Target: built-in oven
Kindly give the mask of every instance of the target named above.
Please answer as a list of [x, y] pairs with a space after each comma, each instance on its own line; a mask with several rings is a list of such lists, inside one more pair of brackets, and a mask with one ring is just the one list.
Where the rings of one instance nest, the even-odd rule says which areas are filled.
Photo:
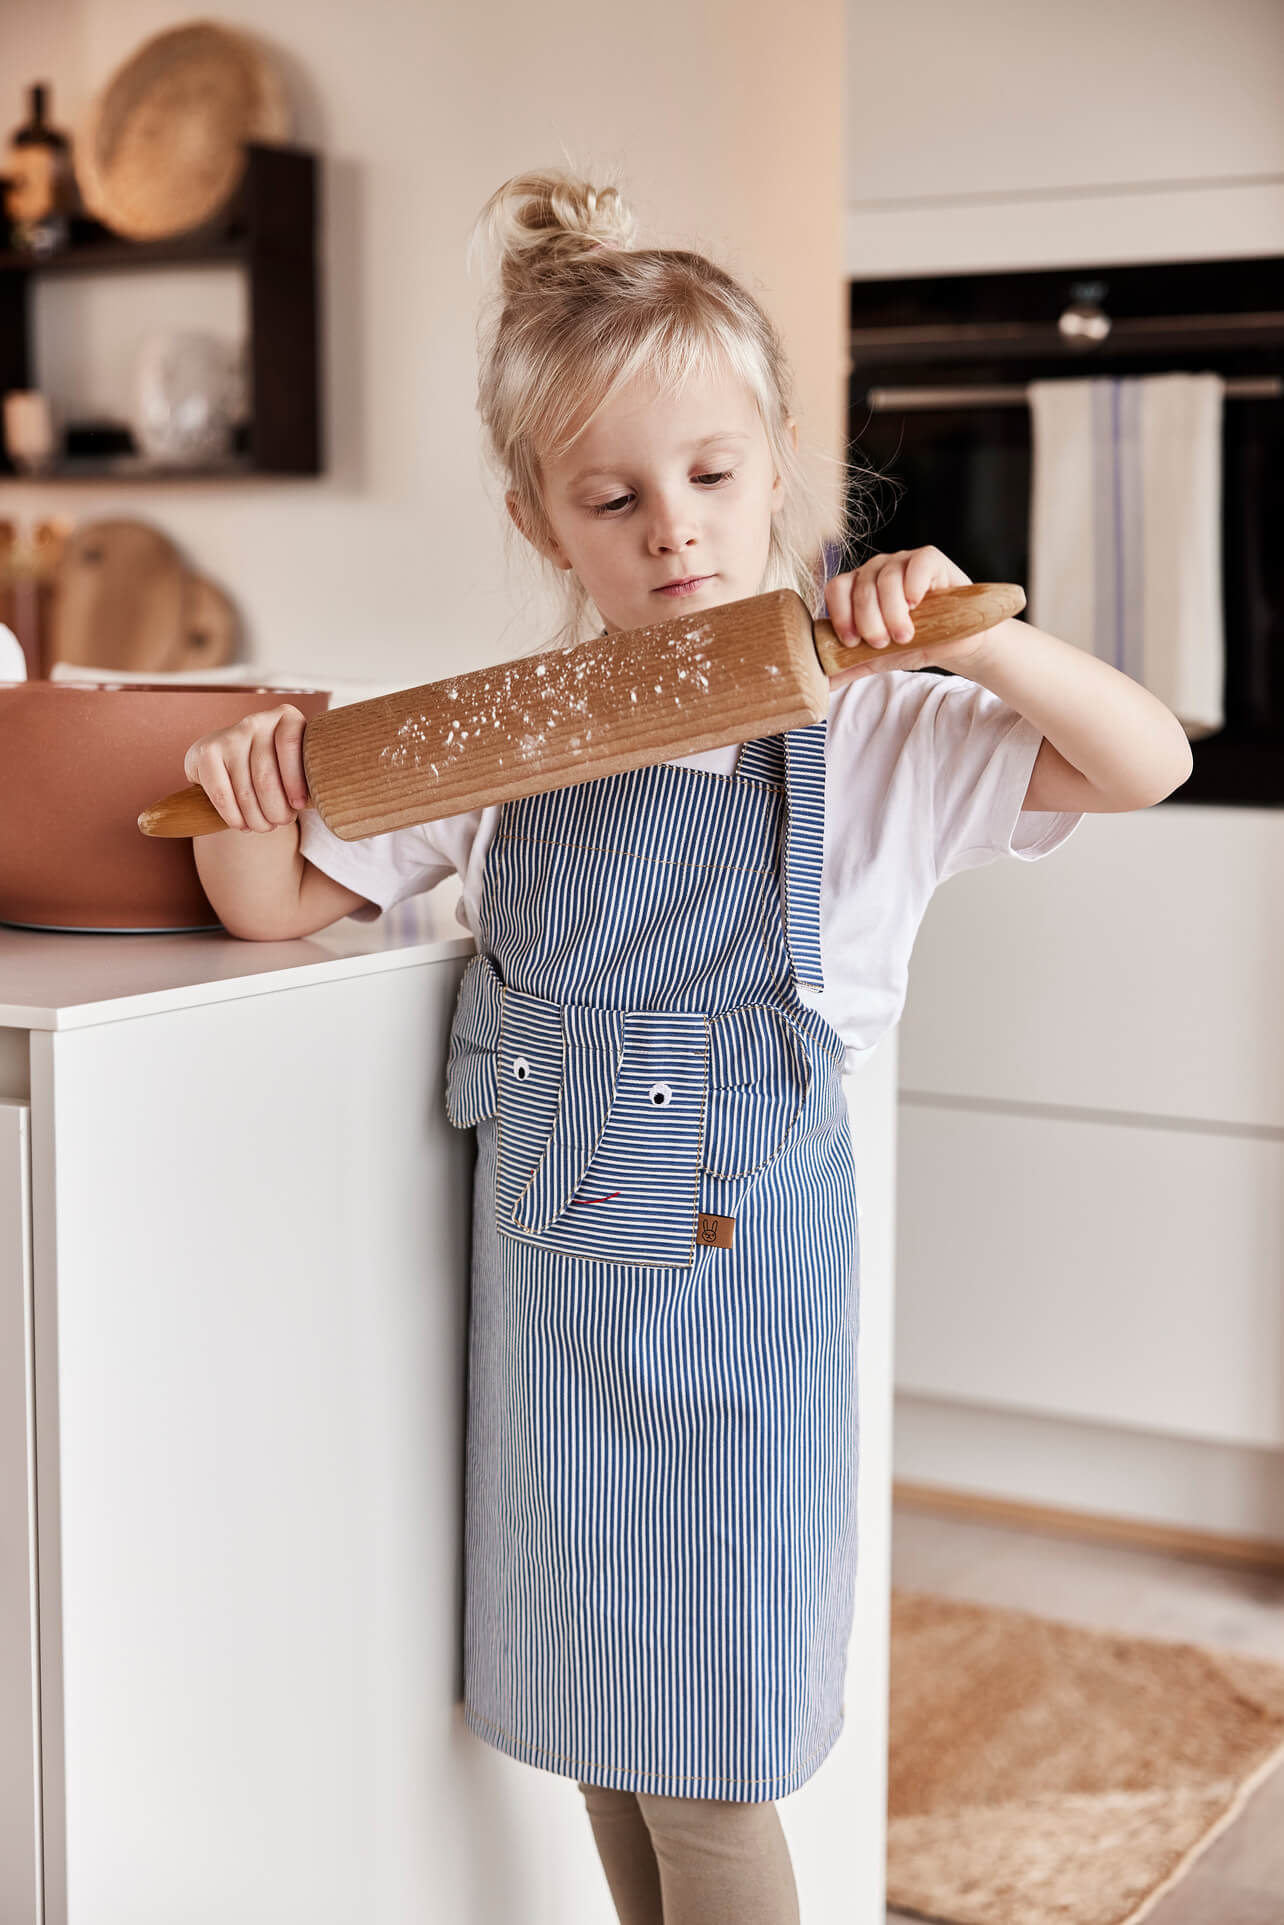
[[1028, 583], [1032, 442], [1026, 383], [1036, 380], [1214, 371], [1224, 377], [1222, 559], [1225, 648], [1225, 726], [1192, 742], [1194, 771], [1174, 801], [1284, 807], [1284, 354], [1284, 256], [854, 281], [850, 289], [849, 453], [858, 472], [852, 491], [860, 546], [843, 562], [853, 567], [867, 554], [935, 544], [973, 579]]

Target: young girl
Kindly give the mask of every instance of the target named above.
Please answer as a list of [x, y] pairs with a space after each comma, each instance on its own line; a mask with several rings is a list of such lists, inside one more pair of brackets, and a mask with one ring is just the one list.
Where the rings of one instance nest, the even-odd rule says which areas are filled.
[[193, 743], [185, 763], [235, 830], [194, 843], [203, 884], [229, 930], [248, 937], [302, 936], [349, 912], [364, 919], [458, 871], [463, 917], [479, 944], [461, 983], [446, 1074], [450, 1119], [477, 1129], [466, 1488], [465, 1718], [476, 1735], [510, 1756], [577, 1780], [612, 1896], [623, 1925], [777, 1925], [799, 1918], [792, 1870], [775, 1802], [813, 1775], [839, 1736], [856, 1567], [858, 1247], [856, 1195], [842, 1068], [898, 1019], [916, 927], [941, 880], [1005, 853], [1036, 860], [1063, 843], [1085, 813], [1153, 805], [1189, 775], [1190, 749], [1177, 719], [1144, 689], [1098, 659], [1016, 620], [935, 650], [897, 648], [923, 595], [968, 578], [934, 547], [881, 555], [825, 581], [822, 513], [804, 484], [781, 344], [755, 299], [703, 256], [631, 247], [632, 223], [616, 191], [551, 172], [510, 179], [482, 212], [501, 254], [501, 290], [482, 358], [479, 408], [514, 523], [567, 586], [565, 640], [615, 633], [789, 585], [847, 641], [868, 640], [887, 654], [834, 678], [828, 718], [812, 726], [352, 843], [335, 838], [306, 804], [299, 711], [285, 706]]

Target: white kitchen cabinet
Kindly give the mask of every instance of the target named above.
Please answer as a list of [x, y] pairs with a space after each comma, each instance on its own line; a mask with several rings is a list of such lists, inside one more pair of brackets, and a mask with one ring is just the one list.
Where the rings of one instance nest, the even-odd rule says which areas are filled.
[[1284, 80], [1284, 12], [1274, 0], [1233, 0], [1214, 8], [1195, 0], [1133, 0], [1127, 7], [1097, 0], [1069, 9], [992, 0], [961, 10], [930, 0], [875, 10], [848, 0], [844, 128], [845, 269], [852, 278], [1274, 253], [1284, 244], [1284, 122], [1278, 105]]
[[897, 1384], [905, 1393], [1284, 1453], [1284, 1140], [940, 1105], [906, 1099], [898, 1123], [908, 1199], [898, 1230], [904, 1285], [897, 1328]]
[[[896, 9], [851, 8], [847, 41], [848, 129], [846, 186], [849, 203], [882, 196], [941, 198], [1020, 189], [1024, 194], [1277, 173], [1284, 167], [1284, 125], [1277, 109], [1284, 78], [1284, 22], [1273, 0], [1232, 0], [1213, 10], [1198, 0], [1135, 0], [1125, 9], [1106, 0], [1085, 0], [1076, 10], [1032, 9], [1020, 0], [985, 0], [966, 12], [954, 12], [937, 0], [904, 0]], [[911, 87], [874, 86], [873, 75], [894, 69], [907, 41], [918, 50]], [[915, 139], [884, 139], [911, 93], [920, 122]]]
[[1040, 863], [994, 862], [951, 878], [932, 898], [916, 943], [901, 1033], [901, 1088], [918, 1094], [1150, 1120], [1177, 1117], [1207, 1128], [1284, 1133], [1284, 809], [1189, 806], [1175, 800], [1145, 811], [1086, 816], [1065, 846]]
[[35, 1584], [35, 1477], [32, 1366], [29, 1156], [29, 1110], [26, 1102], [0, 1093], [0, 1919], [20, 1921], [37, 1918], [40, 1897], [39, 1718]]
[[[328, 957], [322, 944], [238, 945], [227, 939], [0, 937], [0, 999], [13, 1001], [6, 964], [78, 969], [87, 990], [99, 965], [135, 972], [137, 993], [56, 1009], [29, 1037], [44, 1892], [47, 1925], [214, 1919], [362, 1920], [398, 1916], [389, 1892], [414, 1887], [429, 1831], [404, 1824], [407, 1792], [455, 1824], [447, 1743], [421, 1743], [432, 1706], [448, 1721], [457, 1692], [458, 1520], [470, 1141], [447, 1123], [434, 1087], [466, 940]], [[446, 1893], [464, 1868], [448, 1855], [441, 1869]], [[156, 982], [183, 960], [196, 981]]]
[[[7, 1925], [393, 1925], [439, 1917], [463, 1925], [608, 1925], [614, 1914], [575, 1782], [516, 1763], [480, 1742], [462, 1723], [462, 1510], [472, 1136], [448, 1125], [441, 1087], [456, 986], [471, 949], [445, 888], [365, 925], [345, 921], [307, 941], [266, 945], [213, 936], [89, 936], [0, 931], [0, 1915]], [[867, 1256], [862, 1315], [861, 1571], [844, 1734], [819, 1773], [781, 1806], [809, 1913], [881, 1921], [883, 1904], [890, 1461], [890, 1237], [895, 1057], [877, 1054], [851, 1082]]]
[[897, 1473], [911, 1483], [1230, 1536], [1284, 1540], [1284, 814], [1267, 809], [1193, 808], [1173, 801], [1143, 812], [1087, 817], [1066, 847], [1041, 864], [994, 863], [952, 879], [933, 898], [915, 949], [901, 1039], [897, 1310]]

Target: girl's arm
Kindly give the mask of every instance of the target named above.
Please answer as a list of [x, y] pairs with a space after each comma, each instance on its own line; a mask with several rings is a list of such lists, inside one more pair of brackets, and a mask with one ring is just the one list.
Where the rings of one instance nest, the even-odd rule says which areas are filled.
[[1194, 763], [1190, 745], [1180, 722], [1154, 694], [1104, 660], [1014, 617], [972, 639], [978, 646], [961, 661], [954, 657], [944, 664], [990, 690], [1036, 725], [1044, 735], [1022, 807], [1031, 811], [1119, 812], [1150, 807], [1188, 780]]
[[210, 903], [229, 933], [249, 940], [286, 940], [311, 935], [367, 901], [320, 870], [302, 855], [299, 810], [306, 806], [307, 788], [301, 753], [306, 719], [294, 705], [282, 704], [278, 709], [254, 713], [191, 744], [183, 766], [190, 782], [200, 782], [228, 826], [223, 832], [192, 839], [196, 870]]
[[249, 940], [269, 941], [294, 940], [314, 933], [367, 903], [367, 899], [327, 875], [300, 854], [298, 821], [258, 834], [229, 830], [193, 839], [193, 852], [202, 887], [228, 933]]
[[967, 584], [969, 579], [940, 549], [930, 546], [871, 557], [856, 570], [830, 579], [825, 592], [828, 615], [843, 642], [863, 641], [887, 650], [886, 656], [831, 677], [831, 685], [892, 668], [942, 667], [984, 686], [1033, 723], [1044, 735], [1022, 806], [1029, 811], [1119, 812], [1150, 807], [1187, 781], [1194, 765], [1190, 745], [1180, 721], [1154, 694], [1110, 664], [1017, 618], [1009, 619], [978, 635], [923, 648], [889, 646], [912, 636], [912, 608], [930, 591]]

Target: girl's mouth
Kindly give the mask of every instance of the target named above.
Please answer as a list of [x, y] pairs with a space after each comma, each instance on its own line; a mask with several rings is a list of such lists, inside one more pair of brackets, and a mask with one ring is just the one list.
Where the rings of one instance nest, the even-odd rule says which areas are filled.
[[666, 595], [676, 597], [692, 592], [713, 577], [705, 575], [691, 578], [682, 581], [666, 584], [654, 591]]

